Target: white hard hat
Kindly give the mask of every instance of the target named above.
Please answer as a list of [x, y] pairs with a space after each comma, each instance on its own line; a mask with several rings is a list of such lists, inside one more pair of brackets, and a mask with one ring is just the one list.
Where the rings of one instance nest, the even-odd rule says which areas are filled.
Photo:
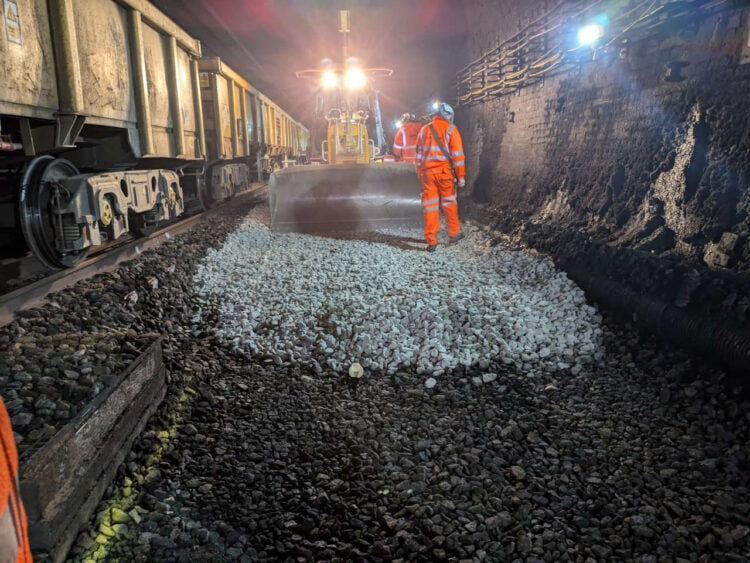
[[441, 116], [449, 121], [453, 121], [454, 113], [454, 109], [448, 104], [443, 102], [438, 105], [437, 114]]

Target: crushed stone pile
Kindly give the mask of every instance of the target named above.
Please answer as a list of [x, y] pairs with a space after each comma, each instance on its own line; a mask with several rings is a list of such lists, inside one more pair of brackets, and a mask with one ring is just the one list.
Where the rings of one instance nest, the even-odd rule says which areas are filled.
[[[249, 354], [269, 356], [278, 364], [312, 365], [317, 372], [344, 372], [356, 361], [369, 371], [392, 374], [405, 369], [436, 378], [459, 366], [486, 366], [491, 358], [529, 373], [569, 370], [575, 375], [600, 357], [601, 317], [586, 301], [583, 292], [546, 258], [490, 246], [482, 230], [468, 227], [465, 241], [432, 254], [416, 251], [405, 252], [396, 245], [271, 232], [258, 215], [252, 213], [218, 250], [210, 251], [194, 277], [198, 293], [223, 300], [218, 337]], [[381, 237], [384, 241], [419, 240], [417, 230], [389, 230]]]

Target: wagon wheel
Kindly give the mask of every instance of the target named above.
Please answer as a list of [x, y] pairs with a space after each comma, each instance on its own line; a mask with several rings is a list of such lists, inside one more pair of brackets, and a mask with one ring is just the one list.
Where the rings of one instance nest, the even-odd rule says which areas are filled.
[[29, 249], [40, 262], [50, 269], [70, 268], [86, 256], [88, 250], [72, 251], [60, 251], [55, 243], [65, 228], [55, 224], [56, 215], [52, 212], [55, 206], [61, 207], [68, 203], [69, 197], [58, 185], [58, 181], [80, 174], [75, 166], [67, 160], [55, 158], [51, 156], [43, 156], [32, 160], [24, 172], [21, 184], [18, 211], [22, 230]]

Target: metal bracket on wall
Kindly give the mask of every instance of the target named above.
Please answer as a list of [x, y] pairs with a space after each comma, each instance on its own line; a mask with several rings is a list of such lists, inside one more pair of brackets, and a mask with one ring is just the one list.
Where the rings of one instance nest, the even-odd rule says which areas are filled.
[[746, 64], [750, 63], [750, 9], [745, 14], [744, 37], [740, 54], [739, 64]]

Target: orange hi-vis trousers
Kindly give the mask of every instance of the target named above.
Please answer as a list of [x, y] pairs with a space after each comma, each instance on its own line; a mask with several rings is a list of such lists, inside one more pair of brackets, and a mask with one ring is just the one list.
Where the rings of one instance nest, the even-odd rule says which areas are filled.
[[422, 185], [422, 203], [424, 214], [424, 235], [428, 245], [436, 245], [440, 222], [439, 208], [441, 204], [447, 225], [449, 237], [454, 237], [460, 233], [460, 225], [458, 215], [458, 207], [453, 175], [448, 167], [437, 167], [425, 170], [421, 177]]

